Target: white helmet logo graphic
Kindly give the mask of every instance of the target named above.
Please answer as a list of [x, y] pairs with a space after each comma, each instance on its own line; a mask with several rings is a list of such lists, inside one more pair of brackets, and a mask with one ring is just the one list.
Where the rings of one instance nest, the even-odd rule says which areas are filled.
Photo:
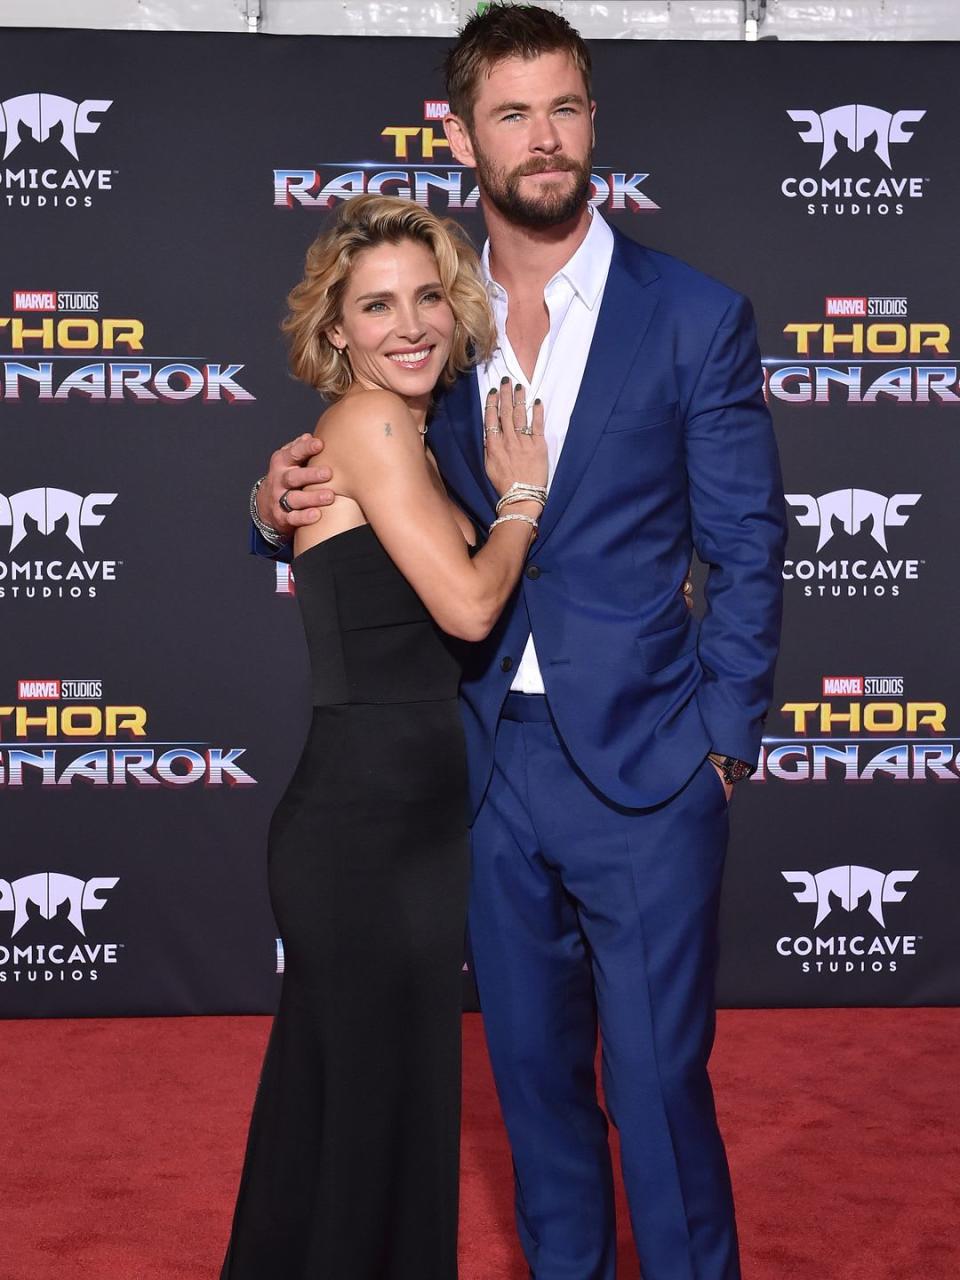
[[807, 127], [799, 134], [804, 142], [820, 145], [822, 149], [820, 167], [821, 171], [838, 152], [837, 137], [844, 138], [852, 152], [863, 151], [869, 137], [874, 136], [873, 150], [888, 169], [892, 169], [890, 154], [890, 144], [906, 144], [914, 135], [905, 126], [921, 121], [926, 114], [926, 110], [902, 110], [892, 113], [882, 109], [861, 104], [848, 104], [819, 113], [809, 110], [788, 110], [787, 114], [793, 121]]
[[26, 520], [29, 516], [41, 534], [48, 536], [63, 517], [67, 519], [66, 536], [79, 551], [84, 552], [80, 528], [100, 526], [106, 518], [97, 508], [108, 506], [117, 498], [118, 494], [94, 493], [84, 496], [56, 488], [37, 488], [6, 496], [0, 494], [0, 526], [12, 526], [11, 553], [27, 535]]
[[119, 877], [95, 877], [86, 881], [74, 876], [58, 873], [36, 873], [10, 881], [0, 879], [0, 911], [14, 911], [14, 921], [11, 936], [15, 936], [29, 920], [28, 905], [32, 903], [39, 908], [40, 917], [47, 920], [52, 919], [64, 903], [69, 903], [67, 919], [80, 934], [85, 936], [83, 912], [102, 909], [106, 901], [98, 895], [115, 887]]
[[780, 873], [788, 883], [798, 885], [795, 896], [798, 903], [816, 903], [817, 913], [814, 927], [819, 926], [832, 910], [832, 898], [836, 898], [845, 911], [852, 912], [864, 896], [869, 897], [868, 912], [884, 928], [883, 904], [902, 902], [906, 893], [899, 885], [912, 882], [918, 874], [918, 870], [899, 870], [886, 873], [862, 866], [850, 865], [830, 868], [814, 875], [805, 871], [785, 871]]
[[76, 141], [76, 134], [93, 134], [99, 129], [101, 121], [92, 119], [93, 113], [104, 113], [112, 104], [112, 100], [87, 99], [79, 103], [61, 96], [43, 93], [32, 93], [14, 97], [0, 103], [0, 132], [6, 132], [3, 160], [7, 160], [20, 144], [20, 130], [23, 125], [34, 140], [41, 143], [48, 140], [54, 127], [61, 126], [61, 144], [74, 159], [79, 159]]
[[809, 494], [784, 494], [786, 500], [791, 506], [802, 509], [795, 517], [801, 527], [819, 527], [818, 552], [824, 548], [834, 535], [833, 521], [838, 520], [846, 533], [852, 536], [858, 533], [866, 522], [871, 522], [871, 536], [883, 550], [887, 551], [886, 532], [888, 528], [904, 526], [910, 517], [901, 508], [916, 505], [922, 494], [895, 494], [888, 498], [876, 492], [852, 488], [830, 492], [819, 497]]

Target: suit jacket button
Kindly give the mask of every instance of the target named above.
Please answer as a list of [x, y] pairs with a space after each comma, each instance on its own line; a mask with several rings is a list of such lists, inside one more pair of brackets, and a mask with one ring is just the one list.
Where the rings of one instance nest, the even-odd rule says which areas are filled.
[[500, 665], [502, 672], [509, 672], [512, 668], [513, 663], [511, 657], [504, 657], [501, 661]]
[[540, 568], [537, 565], [533, 564], [526, 568], [526, 575], [528, 579], [535, 580], [539, 578], [541, 574]]

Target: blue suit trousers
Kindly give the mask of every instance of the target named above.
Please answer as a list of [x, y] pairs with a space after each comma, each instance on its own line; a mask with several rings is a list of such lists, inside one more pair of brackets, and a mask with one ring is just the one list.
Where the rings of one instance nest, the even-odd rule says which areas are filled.
[[[494, 773], [474, 827], [470, 930], [478, 987], [496, 1083], [513, 1153], [518, 1226], [534, 1280], [614, 1280], [616, 1235], [607, 1117], [619, 1129], [623, 1176], [644, 1280], [740, 1280], [730, 1180], [706, 1067], [713, 1042], [717, 917], [728, 824], [724, 786], [706, 760], [677, 795], [650, 809], [624, 809], [603, 798], [577, 769], [554, 730], [545, 697], [510, 694], [498, 727]], [[598, 1102], [595, 1069], [599, 1027], [606, 1115]]]

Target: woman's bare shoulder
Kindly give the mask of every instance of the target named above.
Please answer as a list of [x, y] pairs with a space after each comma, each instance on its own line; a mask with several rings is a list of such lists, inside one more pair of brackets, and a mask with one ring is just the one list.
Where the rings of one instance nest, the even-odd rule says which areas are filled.
[[352, 435], [359, 430], [365, 434], [388, 435], [399, 428], [414, 426], [410, 409], [401, 396], [387, 389], [364, 389], [345, 396], [325, 411], [316, 424], [314, 434], [326, 442], [332, 442], [346, 431], [350, 431]]

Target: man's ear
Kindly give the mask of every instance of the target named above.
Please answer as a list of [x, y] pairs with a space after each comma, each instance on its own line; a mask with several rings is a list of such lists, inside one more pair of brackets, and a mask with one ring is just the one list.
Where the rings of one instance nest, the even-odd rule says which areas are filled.
[[590, 100], [591, 131], [592, 147], [595, 148], [596, 144], [595, 118], [596, 112], [596, 101]]
[[476, 167], [474, 150], [469, 131], [465, 123], [460, 117], [453, 115], [447, 115], [443, 122], [444, 131], [454, 157], [458, 162], [472, 168]]

